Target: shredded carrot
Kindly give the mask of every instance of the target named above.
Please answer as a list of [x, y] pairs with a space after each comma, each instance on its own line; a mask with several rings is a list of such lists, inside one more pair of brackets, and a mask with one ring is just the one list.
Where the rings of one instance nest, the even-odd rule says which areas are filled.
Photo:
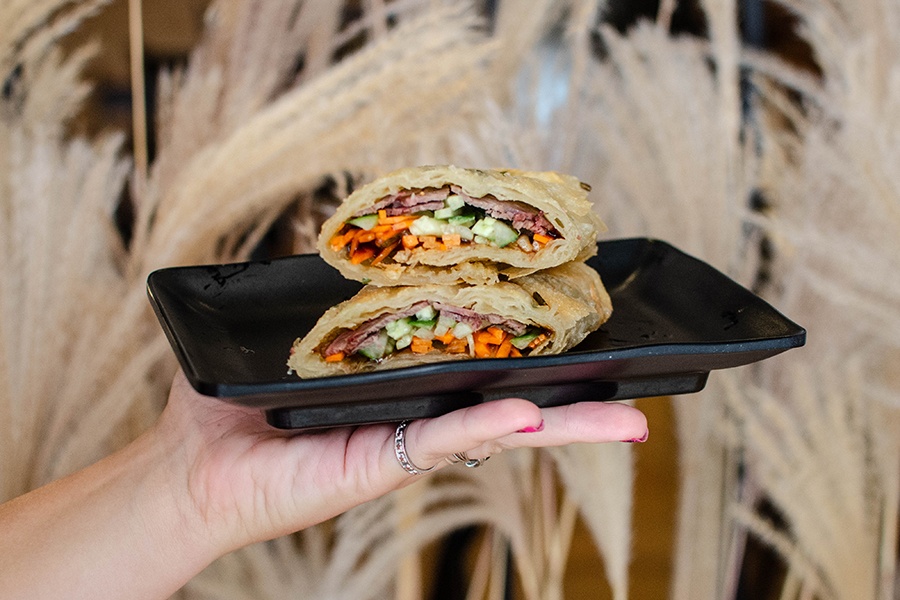
[[413, 353], [422, 354], [427, 353], [432, 350], [432, 341], [417, 337], [418, 336], [413, 336], [411, 341], [410, 348]]
[[397, 233], [391, 230], [387, 231], [381, 232], [376, 232], [376, 241], [379, 246], [383, 247], [390, 244], [395, 240], [399, 241], [399, 237]]
[[475, 355], [478, 358], [489, 358], [492, 356], [492, 352], [490, 346], [486, 344], [476, 340], [474, 347]]
[[330, 240], [330, 244], [333, 250], [337, 251], [345, 247], [355, 236], [358, 230], [352, 227], [349, 231], [342, 233], [335, 234]]
[[536, 241], [543, 245], [548, 243], [554, 239], [554, 238], [537, 233], [535, 233], [532, 237], [534, 241]]
[[446, 346], [446, 352], [456, 354], [459, 353], [464, 353], [468, 351], [468, 342], [466, 338], [456, 338], [450, 343]]
[[456, 247], [461, 245], [461, 238], [460, 234], [450, 234], [442, 236], [442, 240], [448, 249], [449, 248]]
[[418, 217], [410, 215], [405, 215], [387, 216], [386, 214], [382, 215], [382, 211], [379, 211], [378, 225], [393, 225], [399, 223], [405, 223], [414, 221]]
[[505, 358], [509, 356], [513, 347], [511, 343], [510, 339], [506, 339], [498, 348], [495, 357], [498, 358]]
[[375, 240], [376, 234], [372, 231], [360, 230], [355, 239], [359, 244], [370, 242]]
[[370, 248], [365, 247], [354, 250], [351, 255], [350, 260], [352, 264], [359, 264], [370, 258], [372, 258], [375, 254], [374, 250]]
[[382, 220], [387, 219], [386, 209], [385, 211], [385, 209], [382, 209], [378, 210], [379, 224]]
[[371, 265], [376, 265], [383, 261], [400, 243], [400, 240], [391, 245], [384, 248], [372, 261]]
[[493, 327], [489, 327], [488, 329], [482, 330], [475, 333], [475, 342], [488, 345], [499, 345], [504, 341], [506, 334], [500, 329]]
[[384, 234], [389, 232], [393, 232], [393, 226], [384, 224], [380, 224], [373, 227], [371, 231], [375, 233], [377, 237], [380, 234]]
[[510, 351], [510, 356], [513, 357], [522, 357], [522, 353], [516, 348], [512, 347]]
[[339, 352], [325, 356], [325, 362], [338, 362], [344, 359], [345, 356], [343, 352]]
[[393, 231], [402, 231], [409, 228], [410, 224], [416, 219], [408, 219], [410, 220], [394, 223], [391, 227]]
[[416, 247], [419, 243], [419, 239], [415, 235], [410, 234], [402, 236], [402, 243], [405, 249], [410, 249]]
[[500, 344], [504, 341], [507, 336], [506, 332], [499, 328], [495, 326], [489, 326], [486, 331], [491, 334], [495, 341], [494, 344]]
[[447, 332], [440, 336], [435, 336], [435, 338], [443, 343], [443, 344], [448, 345], [452, 343], [456, 339], [452, 332], [452, 330], [448, 330]]
[[536, 337], [529, 343], [528, 347], [533, 349], [545, 341], [548, 337], [546, 333], [541, 333]]

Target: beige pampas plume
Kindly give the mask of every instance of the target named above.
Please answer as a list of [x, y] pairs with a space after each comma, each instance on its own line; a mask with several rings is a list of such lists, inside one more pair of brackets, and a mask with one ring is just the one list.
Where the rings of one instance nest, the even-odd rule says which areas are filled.
[[[123, 291], [117, 270], [122, 261], [122, 248], [110, 218], [124, 185], [129, 164], [120, 157], [122, 136], [105, 137], [96, 142], [64, 141], [63, 120], [75, 111], [86, 90], [76, 77], [88, 54], [82, 52], [63, 62], [55, 51], [37, 62], [28, 64], [28, 88], [5, 100], [0, 125], [0, 234], [4, 285], [0, 289], [0, 384], [4, 418], [2, 486], [3, 498], [19, 494], [101, 456], [103, 441], [108, 439], [125, 407], [104, 402], [101, 381], [109, 382], [109, 374], [95, 368], [101, 363], [94, 346], [106, 318], [117, 310], [115, 303]], [[48, 372], [46, 358], [57, 357], [56, 368]], [[95, 425], [86, 436], [80, 428]]]
[[72, 31], [84, 20], [112, 1], [109, 0], [7, 0], [0, 5], [0, 78], [6, 78], [14, 68], [34, 63], [40, 59], [50, 46]]
[[[479, 42], [476, 16], [462, 4], [428, 11], [408, 22], [401, 22], [389, 35], [371, 44], [334, 67], [298, 87], [284, 93], [263, 108], [215, 131], [196, 131], [196, 126], [217, 125], [207, 117], [221, 92], [217, 72], [191, 74], [190, 66], [182, 87], [187, 95], [179, 100], [187, 108], [169, 107], [168, 113], [175, 116], [179, 110], [206, 111], [185, 133], [179, 127], [160, 148], [161, 154], [176, 146], [174, 134], [212, 141], [174, 159], [179, 168], [153, 172], [135, 236], [135, 255], [150, 261], [143, 266], [183, 262], [188, 255], [199, 261], [220, 258], [209, 241], [233, 231], [236, 225], [249, 228], [264, 209], [286, 206], [297, 190], [315, 187], [324, 173], [373, 169], [376, 156], [394, 156], [398, 161], [408, 154], [418, 131], [427, 129], [431, 136], [442, 130], [442, 115], [453, 112], [466, 90], [480, 82], [479, 72], [489, 46]], [[260, 3], [258, 12], [265, 12], [269, 3]]]
[[[897, 378], [900, 292], [896, 275], [900, 262], [900, 191], [898, 142], [900, 98], [897, 27], [900, 11], [894, 3], [876, 1], [852, 4], [784, 2], [800, 19], [800, 31], [814, 53], [821, 77], [814, 85], [783, 71], [766, 73], [770, 80], [760, 87], [782, 126], [771, 127], [765, 149], [764, 189], [774, 208], [764, 223], [777, 245], [776, 275], [784, 305], [808, 326], [811, 333], [806, 360], [785, 376], [772, 378], [790, 392], [796, 408], [762, 399], [770, 427], [779, 426], [792, 444], [764, 451], [761, 440], [747, 436], [757, 452], [762, 492], [776, 501], [787, 522], [786, 532], [758, 520], [743, 507], [739, 517], [786, 556], [798, 588], [820, 588], [822, 597], [891, 599], [896, 595], [898, 494], [900, 382]], [[803, 506], [789, 498], [788, 490], [800, 480], [817, 499]], [[758, 429], [768, 425], [754, 413], [747, 421]], [[802, 99], [799, 105], [788, 103], [788, 92]], [[829, 498], [818, 500], [827, 485]]]
[[[736, 89], [736, 57], [731, 3], [713, 8], [722, 14], [710, 15], [712, 43], [687, 36], [674, 37], [658, 25], [641, 21], [624, 36], [609, 27], [600, 28], [607, 57], [590, 72], [589, 84], [581, 98], [581, 120], [584, 129], [577, 171], [594, 173], [592, 194], [601, 200], [611, 236], [646, 236], [664, 239], [746, 284], [752, 283], [758, 266], [753, 230], [747, 227], [749, 190], [755, 175], [753, 149], [741, 141], [739, 95]], [[672, 589], [673, 599], [717, 598], [728, 595], [736, 533], [723, 509], [738, 493], [736, 476], [739, 456], [717, 435], [728, 417], [721, 401], [723, 379], [738, 374], [713, 372], [706, 390], [694, 397], [674, 398], [679, 436], [680, 491]]]
[[860, 359], [849, 359], [835, 348], [811, 362], [809, 353], [791, 363], [787, 401], [762, 388], [754, 387], [730, 405], [737, 414], [740, 433], [747, 446], [750, 478], [756, 479], [787, 525], [779, 526], [757, 515], [753, 505], [737, 504], [734, 516], [764, 541], [774, 545], [788, 564], [789, 578], [816, 596], [824, 599], [892, 598], [897, 536], [896, 504], [900, 478], [898, 467], [899, 415], [866, 397], [866, 383]]

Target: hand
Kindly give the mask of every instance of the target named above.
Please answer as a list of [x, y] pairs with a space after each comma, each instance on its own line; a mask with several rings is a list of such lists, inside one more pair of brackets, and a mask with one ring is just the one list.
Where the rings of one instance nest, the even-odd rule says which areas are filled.
[[[394, 451], [396, 424], [381, 424], [307, 432], [283, 431], [268, 426], [260, 412], [196, 393], [180, 372], [173, 382], [167, 406], [156, 424], [131, 444], [87, 468], [0, 505], [0, 598], [64, 599], [167, 598], [219, 556], [244, 545], [303, 529], [428, 475], [413, 475], [403, 469]], [[518, 447], [556, 446], [575, 442], [640, 441], [647, 438], [645, 415], [627, 405], [611, 403], [583, 403], [543, 410], [523, 399], [503, 399], [452, 412], [439, 418], [411, 421], [404, 432], [408, 459], [420, 469], [449, 467], [446, 457], [463, 451], [473, 460]]]
[[[277, 430], [266, 423], [261, 412], [197, 394], [179, 372], [173, 384], [168, 405], [157, 427], [160, 433], [181, 440], [186, 505], [195, 515], [204, 530], [216, 534], [222, 553], [250, 543], [290, 533], [327, 520], [350, 508], [429, 475], [411, 475], [400, 466], [393, 447], [396, 424], [380, 424], [305, 432]], [[472, 459], [483, 458], [513, 448], [557, 446], [577, 442], [643, 441], [647, 434], [647, 421], [640, 411], [624, 404], [592, 402], [542, 409], [523, 399], [503, 399], [465, 408], [437, 418], [412, 421], [404, 433], [409, 460], [421, 470], [451, 466], [444, 458], [463, 451]]]

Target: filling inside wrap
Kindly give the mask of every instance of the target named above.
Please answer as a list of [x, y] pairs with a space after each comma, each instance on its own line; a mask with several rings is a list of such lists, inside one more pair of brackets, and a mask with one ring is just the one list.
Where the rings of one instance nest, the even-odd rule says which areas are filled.
[[383, 314], [367, 321], [352, 329], [337, 330], [316, 348], [326, 361], [360, 360], [379, 361], [397, 352], [467, 354], [474, 358], [501, 358], [525, 356], [546, 343], [552, 331], [493, 314], [480, 314], [470, 309], [424, 300], [401, 310]]
[[407, 262], [416, 250], [445, 250], [469, 244], [486, 244], [503, 248], [511, 245], [525, 252], [535, 252], [562, 236], [540, 210], [521, 202], [500, 200], [491, 195], [472, 199], [457, 185], [448, 185], [440, 188], [404, 190], [384, 198], [347, 220], [329, 242], [333, 250], [339, 252], [343, 249], [352, 264], [378, 265], [383, 262]]

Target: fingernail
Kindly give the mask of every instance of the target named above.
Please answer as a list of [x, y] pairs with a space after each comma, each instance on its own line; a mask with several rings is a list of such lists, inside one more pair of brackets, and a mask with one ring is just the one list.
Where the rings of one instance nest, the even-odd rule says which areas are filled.
[[642, 437], [623, 440], [623, 442], [632, 443], [641, 443], [646, 442], [649, 436], [649, 430], [646, 430]]
[[520, 433], [533, 433], [542, 431], [544, 428], [544, 422], [543, 419], [537, 427], [531, 426], [521, 429], [516, 432]]

